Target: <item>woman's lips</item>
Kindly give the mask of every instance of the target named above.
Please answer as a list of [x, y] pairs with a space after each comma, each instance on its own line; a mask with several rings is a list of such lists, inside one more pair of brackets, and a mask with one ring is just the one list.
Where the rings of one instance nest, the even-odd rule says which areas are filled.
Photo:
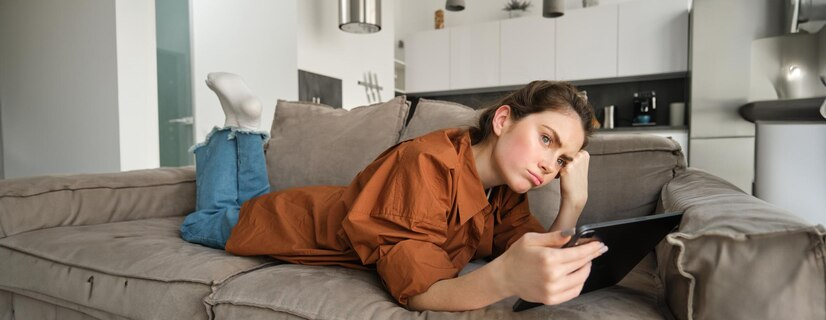
[[543, 182], [543, 181], [542, 177], [534, 173], [529, 170], [529, 173], [535, 186], [538, 186], [542, 184]]

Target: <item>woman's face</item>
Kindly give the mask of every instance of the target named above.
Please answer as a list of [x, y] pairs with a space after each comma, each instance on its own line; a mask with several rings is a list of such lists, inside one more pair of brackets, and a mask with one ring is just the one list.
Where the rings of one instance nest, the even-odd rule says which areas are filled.
[[[494, 122], [494, 131], [498, 137], [493, 153], [493, 166], [502, 182], [506, 184], [515, 192], [522, 193], [545, 185], [555, 178], [567, 162], [571, 161], [584, 144], [585, 134], [581, 124], [580, 117], [573, 111], [569, 109], [564, 111], [547, 111], [531, 114], [517, 121], [510, 119], [510, 106], [503, 106], [498, 110], [493, 122], [500, 121], [499, 125]], [[506, 107], [507, 118], [500, 117], [499, 112]]]

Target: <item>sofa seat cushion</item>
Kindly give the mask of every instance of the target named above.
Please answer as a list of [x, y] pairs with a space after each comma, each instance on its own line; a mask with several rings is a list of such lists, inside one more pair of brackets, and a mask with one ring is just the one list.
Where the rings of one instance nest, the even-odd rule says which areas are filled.
[[0, 239], [0, 287], [15, 292], [40, 294], [65, 300], [70, 303], [89, 307], [132, 319], [202, 319], [208, 316], [203, 300], [216, 287], [234, 275], [273, 263], [271, 259], [231, 256], [223, 251], [192, 244], [180, 239], [178, 229], [184, 217], [170, 217], [111, 223], [87, 226], [68, 226], [32, 231]]
[[[217, 319], [292, 319], [296, 318], [325, 319], [504, 319], [512, 318], [529, 319], [563, 318], [572, 319], [662, 319], [662, 314], [658, 306], [658, 283], [652, 280], [656, 277], [656, 268], [648, 264], [655, 263], [655, 258], [649, 257], [620, 285], [586, 294], [560, 305], [539, 307], [520, 313], [511, 312], [516, 298], [505, 299], [484, 309], [458, 313], [448, 312], [415, 312], [406, 310], [395, 303], [390, 295], [384, 290], [378, 277], [374, 272], [327, 266], [310, 266], [286, 264], [256, 270], [234, 278], [225, 283], [215, 294], [206, 299]], [[462, 273], [480, 267], [479, 263], [471, 262]]]

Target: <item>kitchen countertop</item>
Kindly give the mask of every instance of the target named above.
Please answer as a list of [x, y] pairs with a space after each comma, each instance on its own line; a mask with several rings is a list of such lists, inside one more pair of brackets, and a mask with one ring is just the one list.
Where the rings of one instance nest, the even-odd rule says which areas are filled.
[[739, 114], [745, 119], [751, 122], [760, 121], [826, 121], [826, 97], [778, 100], [757, 101], [746, 104], [739, 108]]

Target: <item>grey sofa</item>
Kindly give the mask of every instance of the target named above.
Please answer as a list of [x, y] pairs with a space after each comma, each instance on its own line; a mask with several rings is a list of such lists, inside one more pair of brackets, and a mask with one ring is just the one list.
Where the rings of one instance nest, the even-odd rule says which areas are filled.
[[[193, 167], [167, 168], [117, 173], [38, 177], [0, 181], [0, 319], [400, 319], [543, 318], [580, 319], [822, 319], [826, 318], [826, 277], [824, 273], [824, 227], [808, 225], [791, 214], [744, 193], [731, 184], [702, 171], [687, 168], [678, 144], [666, 138], [641, 135], [597, 135], [586, 149], [592, 154], [589, 197], [580, 224], [679, 210], [686, 211], [679, 231], [671, 234], [617, 286], [589, 293], [558, 306], [545, 306], [514, 314], [511, 309], [515, 296], [480, 310], [455, 313], [409, 311], [398, 306], [383, 289], [376, 273], [342, 268], [284, 264], [266, 257], [238, 257], [180, 240], [177, 230], [185, 215], [194, 209], [195, 187]], [[443, 127], [467, 125], [475, 119], [475, 111], [457, 104], [421, 99], [414, 110], [402, 97], [384, 103], [345, 111], [307, 103], [279, 102], [266, 152], [271, 184], [274, 190], [311, 184], [345, 184], [378, 153], [397, 142]], [[553, 220], [558, 206], [558, 184], [529, 192], [531, 209], [547, 227]], [[470, 272], [485, 262], [475, 261], [461, 272]]]

